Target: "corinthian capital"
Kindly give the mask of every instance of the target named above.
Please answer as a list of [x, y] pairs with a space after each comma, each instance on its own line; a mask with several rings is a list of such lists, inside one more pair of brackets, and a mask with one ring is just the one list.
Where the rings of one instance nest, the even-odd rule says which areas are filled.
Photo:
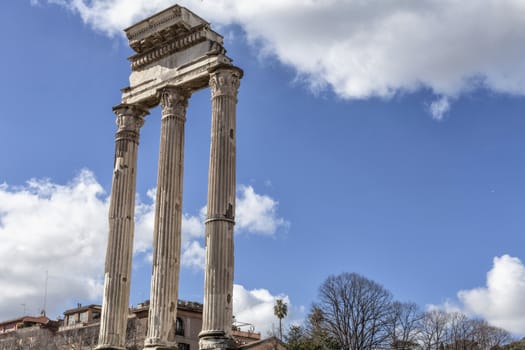
[[238, 89], [240, 84], [240, 80], [242, 77], [242, 70], [236, 67], [230, 66], [232, 67], [223, 67], [218, 69], [214, 71], [210, 74], [210, 80], [209, 84], [211, 89], [212, 98], [223, 95], [231, 96], [236, 98]]
[[118, 132], [125, 131], [130, 131], [138, 133], [140, 129], [144, 123], [144, 117], [150, 113], [144, 108], [140, 106], [136, 105], [121, 104], [114, 107], [113, 110], [117, 116], [116, 123], [118, 127]]
[[160, 102], [162, 109], [162, 118], [171, 117], [180, 118], [185, 120], [186, 113], [186, 109], [190, 95], [188, 92], [183, 89], [169, 86], [164, 88], [160, 92]]

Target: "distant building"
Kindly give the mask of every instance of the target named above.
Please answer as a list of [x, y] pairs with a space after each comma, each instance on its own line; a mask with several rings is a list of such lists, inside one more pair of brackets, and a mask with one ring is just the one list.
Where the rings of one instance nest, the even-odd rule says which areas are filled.
[[[64, 319], [60, 321], [52, 321], [45, 317], [24, 317], [0, 323], [0, 350], [23, 349], [68, 350], [73, 348], [94, 349], [98, 341], [98, 332], [100, 324], [101, 306], [93, 304], [85, 306], [78, 304], [76, 308], [64, 311]], [[177, 321], [171, 336], [176, 340], [179, 350], [198, 350], [198, 335], [202, 327], [202, 304], [194, 302], [178, 301]], [[281, 350], [285, 348], [280, 341], [273, 337], [261, 341], [260, 333], [255, 332], [253, 325], [236, 321], [232, 328], [232, 334], [239, 349], [262, 350]], [[149, 307], [149, 300], [129, 309], [126, 345], [127, 350], [142, 350], [146, 335]]]
[[[177, 342], [179, 350], [198, 350], [198, 335], [202, 327], [202, 304], [198, 303], [179, 300], [178, 303], [176, 324], [171, 336]], [[146, 336], [149, 307], [149, 300], [139, 304], [135, 308], [131, 308], [128, 320], [128, 343], [139, 346], [143, 344]], [[253, 336], [260, 338], [260, 334], [257, 333]]]
[[37, 317], [26, 316], [4, 322], [0, 322], [0, 350], [23, 350], [27, 349], [54, 350], [62, 349], [55, 346], [54, 342], [59, 324], [59, 322], [50, 320], [44, 316]]
[[60, 328], [60, 330], [68, 329], [72, 327], [81, 327], [91, 323], [100, 321], [101, 310], [101, 306], [92, 304], [88, 306], [82, 306], [80, 303], [76, 308], [64, 311], [64, 318], [63, 323]]
[[16, 319], [0, 322], [0, 334], [5, 333], [13, 332], [23, 328], [41, 327], [50, 326], [55, 327], [59, 324], [55, 321], [52, 321], [45, 316], [35, 317], [28, 316], [24, 316]]

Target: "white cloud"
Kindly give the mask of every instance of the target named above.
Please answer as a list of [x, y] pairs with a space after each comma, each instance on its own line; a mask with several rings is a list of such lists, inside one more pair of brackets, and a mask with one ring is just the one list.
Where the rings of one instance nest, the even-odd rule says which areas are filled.
[[251, 233], [270, 235], [274, 235], [280, 228], [285, 229], [290, 225], [287, 221], [277, 216], [277, 210], [278, 202], [266, 195], [258, 195], [251, 186], [240, 186], [238, 194], [236, 209], [236, 214], [237, 230], [244, 231]]
[[[272, 55], [282, 62], [295, 68], [299, 76], [305, 79], [313, 90], [328, 86], [342, 98], [359, 99], [375, 96], [388, 98], [396, 94], [426, 88], [439, 96], [454, 97], [481, 87], [500, 93], [525, 95], [525, 45], [525, 2], [518, 0], [488, 0], [484, 1], [428, 0], [413, 1], [395, 0], [386, 3], [381, 0], [358, 1], [272, 0], [202, 0], [182, 0], [178, 2], [218, 25], [239, 24], [244, 30], [249, 41], [263, 54]], [[62, 4], [80, 15], [86, 24], [113, 37], [132, 23], [173, 4], [172, 0], [47, 0], [49, 2]], [[444, 105], [436, 105], [438, 116]]]
[[104, 197], [104, 191], [89, 171], [83, 171], [68, 185], [58, 185], [46, 180], [31, 180], [23, 187], [11, 187], [5, 184], [0, 187], [0, 238], [2, 242], [0, 246], [0, 278], [2, 285], [0, 292], [0, 319], [19, 316], [25, 311], [21, 305], [25, 303], [27, 313], [37, 314], [43, 307], [45, 271], [49, 271], [48, 296], [47, 304], [50, 317], [58, 316], [63, 310], [58, 306], [70, 305], [81, 300], [93, 300], [100, 296], [107, 232], [106, 233], [107, 202]]
[[182, 221], [182, 254], [181, 261], [184, 267], [201, 270], [204, 269], [205, 263], [205, 255], [206, 257], [205, 249], [202, 243], [204, 236], [204, 217], [201, 210], [201, 216], [191, 216], [187, 214], [184, 215]]
[[519, 259], [508, 255], [494, 258], [492, 268], [487, 274], [486, 286], [470, 290], [463, 290], [458, 293], [459, 299], [463, 302], [466, 312], [472, 314], [483, 317], [492, 325], [503, 328], [514, 333], [525, 334], [525, 267]]
[[[285, 230], [290, 226], [289, 222], [277, 215], [278, 202], [267, 195], [261, 195], [256, 193], [253, 187], [240, 185], [236, 202], [236, 222], [235, 233], [259, 234], [273, 237], [280, 230]], [[182, 239], [181, 243], [182, 253], [181, 263], [184, 267], [196, 269], [204, 269], [205, 259], [204, 241], [206, 208], [204, 205], [196, 216], [184, 214], [182, 220]], [[147, 260], [151, 261], [152, 257], [151, 247], [154, 223], [155, 189], [148, 192], [151, 203], [147, 204], [137, 201], [135, 252], [146, 254]]]
[[[262, 234], [260, 235], [272, 236], [276, 235], [279, 230], [285, 230], [290, 226], [289, 222], [282, 218], [278, 217], [277, 212], [278, 202], [267, 195], [261, 195], [256, 193], [253, 187], [240, 185], [236, 202], [236, 220], [235, 233]], [[184, 215], [182, 225], [182, 265], [190, 268], [204, 269], [205, 261], [205, 253], [204, 242], [206, 207], [202, 207], [198, 216]], [[151, 226], [148, 230], [150, 233], [153, 229], [153, 221], [151, 221]]]
[[432, 102], [429, 107], [430, 114], [431, 114], [433, 119], [440, 121], [443, 120], [444, 116], [450, 109], [450, 105], [449, 100], [447, 97], [443, 96], [438, 99]]
[[[108, 196], [90, 171], [84, 170], [68, 184], [60, 185], [47, 180], [29, 180], [25, 186], [15, 187], [0, 183], [0, 280], [2, 284], [0, 291], [0, 320], [20, 316], [26, 307], [27, 313], [38, 314], [44, 303], [45, 271], [49, 272], [47, 311], [51, 318], [60, 315], [62, 311], [79, 301], [100, 302], [107, 238]], [[242, 188], [239, 206], [247, 219], [243, 228], [249, 232], [268, 234], [275, 233], [281, 219], [276, 219], [276, 202], [269, 197], [256, 194], [252, 188]], [[184, 215], [182, 223], [182, 267], [202, 269], [204, 265], [205, 251], [202, 242], [204, 235], [204, 210], [198, 216]], [[151, 261], [153, 235], [155, 190], [150, 190], [147, 195], [150, 203], [143, 202], [138, 195], [136, 199], [134, 257]], [[251, 201], [255, 198], [261, 200], [262, 209]], [[243, 203], [251, 203], [246, 209]]]
[[[182, 257], [181, 262], [183, 267], [194, 268], [202, 268], [204, 265], [204, 248], [201, 247], [199, 241], [204, 235], [204, 220], [202, 216], [192, 216], [188, 214], [184, 214], [182, 218], [182, 224], [181, 251]], [[155, 210], [155, 201], [156, 189], [151, 189], [146, 193], [150, 203], [144, 203], [138, 198], [136, 205], [136, 216], [134, 249], [135, 253], [143, 254], [148, 262], [152, 262], [152, 252]]]
[[153, 240], [154, 214], [155, 208], [154, 204], [155, 198], [155, 189], [151, 189], [146, 193], [150, 203], [144, 203], [138, 195], [136, 199], [135, 222], [135, 229], [134, 252], [147, 254], [148, 260], [151, 260], [151, 248]]
[[204, 247], [202, 246], [200, 242], [196, 241], [188, 241], [183, 244], [182, 251], [182, 257], [181, 259], [183, 266], [200, 270], [204, 269], [206, 252]]
[[304, 308], [292, 305], [287, 295], [273, 295], [266, 289], [258, 289], [248, 290], [242, 285], [235, 284], [233, 292], [233, 312], [235, 317], [238, 322], [243, 322], [251, 324], [255, 327], [255, 331], [261, 333], [264, 337], [270, 333], [278, 333], [278, 320], [273, 312], [273, 308], [277, 299], [282, 299], [288, 306], [288, 316], [283, 319], [283, 333], [288, 327], [288, 325], [301, 323], [301, 321], [304, 317]]

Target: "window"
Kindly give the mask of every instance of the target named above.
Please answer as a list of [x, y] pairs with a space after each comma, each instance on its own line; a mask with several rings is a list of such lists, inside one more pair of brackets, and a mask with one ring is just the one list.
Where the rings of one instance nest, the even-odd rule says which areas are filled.
[[177, 344], [178, 346], [178, 350], [190, 350], [190, 348], [189, 344], [183, 343], [179, 343]]
[[[177, 317], [176, 320], [176, 325], [175, 334], [180, 336], [184, 336], [184, 325], [183, 320], [179, 317]], [[179, 350], [183, 350], [185, 349], [181, 349]]]

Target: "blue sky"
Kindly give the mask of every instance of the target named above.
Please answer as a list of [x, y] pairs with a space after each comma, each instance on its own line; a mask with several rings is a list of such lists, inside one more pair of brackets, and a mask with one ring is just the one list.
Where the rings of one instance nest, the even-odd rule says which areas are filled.
[[[254, 323], [265, 332], [274, 321], [271, 308], [276, 297], [283, 297], [292, 305], [288, 322], [300, 321], [316, 297], [318, 287], [328, 275], [355, 271], [386, 286], [398, 300], [457, 308], [519, 334], [525, 334], [525, 269], [522, 265], [525, 221], [525, 68], [521, 41], [525, 31], [525, 8], [517, 2], [503, 0], [497, 8], [481, 7], [473, 2], [423, 1], [413, 9], [395, 1], [388, 7], [371, 0], [368, 9], [351, 1], [300, 4], [289, 1], [247, 4], [228, 0], [213, 3], [185, 1], [180, 3], [211, 21], [215, 29], [225, 35], [228, 54], [245, 71], [238, 102], [238, 197], [244, 211], [237, 226], [235, 273], [238, 320]], [[38, 312], [42, 305], [45, 270], [49, 271], [48, 311], [53, 317], [78, 303], [99, 303], [105, 248], [107, 198], [111, 188], [115, 119], [110, 107], [120, 103], [120, 89], [128, 84], [130, 50], [120, 32], [126, 25], [173, 4], [169, 1], [26, 1], [3, 2], [0, 6], [0, 28], [4, 34], [1, 64], [0, 190], [0, 239], [6, 243], [0, 252], [0, 319], [20, 316], [24, 303], [30, 312]], [[185, 239], [179, 297], [189, 300], [202, 301], [202, 230], [199, 214], [206, 201], [210, 118], [209, 90], [193, 94], [187, 114], [184, 187]], [[146, 120], [139, 147], [137, 236], [131, 302], [135, 304], [149, 297], [151, 213], [153, 205], [147, 192], [155, 188], [161, 112], [156, 108]]]

